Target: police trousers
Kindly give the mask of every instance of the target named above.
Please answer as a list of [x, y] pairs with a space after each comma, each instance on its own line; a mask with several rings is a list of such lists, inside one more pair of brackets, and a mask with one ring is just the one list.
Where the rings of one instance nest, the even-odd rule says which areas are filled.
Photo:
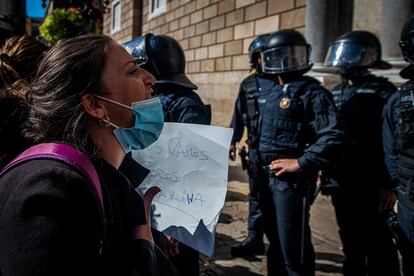
[[248, 176], [249, 174], [249, 193], [248, 200], [249, 204], [248, 231], [248, 238], [262, 240], [264, 231], [263, 219], [259, 204], [259, 186], [261, 180], [257, 172], [260, 168], [258, 152], [256, 149], [250, 149], [248, 153], [249, 159]]
[[400, 193], [399, 192], [398, 199], [398, 223], [401, 230], [402, 234], [399, 241], [399, 248], [402, 258], [402, 268], [404, 276], [414, 275], [414, 219], [414, 203]]
[[[332, 201], [335, 208], [340, 237], [343, 245], [343, 250], [345, 257], [343, 265], [343, 272], [344, 276], [381, 276], [383, 275], [396, 276], [400, 275], [398, 256], [396, 248], [392, 240], [392, 236], [385, 219], [385, 213], [378, 212], [378, 191], [358, 191], [354, 189], [347, 189], [341, 188], [336, 194], [332, 195]], [[357, 183], [356, 187], [362, 187], [363, 183], [353, 181], [353, 184]], [[342, 188], [347, 183], [341, 183]]]
[[270, 243], [267, 253], [267, 261], [268, 275], [274, 275], [281, 276], [285, 275], [292, 276], [315, 276], [315, 256], [312, 244], [309, 223], [309, 203], [305, 195], [313, 193], [315, 182], [309, 186], [310, 180], [299, 176], [302, 174], [292, 174], [285, 177], [278, 178], [266, 171], [265, 167], [275, 158], [271, 155], [262, 154], [260, 159], [262, 168], [258, 173], [261, 180], [259, 187], [259, 203], [263, 216], [265, 228], [265, 233]]

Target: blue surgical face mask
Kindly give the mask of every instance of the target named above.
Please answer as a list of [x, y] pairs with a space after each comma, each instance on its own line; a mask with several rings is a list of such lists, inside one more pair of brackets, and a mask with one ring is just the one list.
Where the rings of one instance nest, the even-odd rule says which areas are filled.
[[134, 114], [135, 119], [134, 122], [134, 126], [130, 128], [121, 128], [109, 121], [105, 121], [116, 129], [114, 129], [114, 134], [117, 140], [125, 152], [127, 153], [133, 150], [138, 150], [146, 148], [155, 142], [159, 137], [164, 125], [164, 117], [161, 103], [159, 98], [153, 98], [146, 100], [132, 103], [131, 107], [115, 101], [96, 95], [95, 96], [97, 97], [123, 107], [131, 110]]

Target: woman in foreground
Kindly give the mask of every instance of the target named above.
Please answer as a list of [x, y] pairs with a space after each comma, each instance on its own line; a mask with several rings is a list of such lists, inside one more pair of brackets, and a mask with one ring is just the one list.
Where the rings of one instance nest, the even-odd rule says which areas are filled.
[[[162, 111], [157, 101], [142, 102], [150, 97], [155, 79], [152, 75], [137, 66], [133, 58], [119, 45], [109, 37], [97, 35], [69, 39], [59, 43], [48, 51], [41, 63], [28, 93], [31, 108], [23, 134], [35, 144], [52, 143], [69, 145], [90, 159], [98, 175], [102, 193], [98, 195], [91, 187], [91, 182], [82, 172], [62, 161], [44, 158], [34, 159], [18, 164], [1, 175], [0, 180], [0, 272], [2, 276], [17, 275], [174, 275], [175, 269], [153, 244], [148, 217], [148, 210], [153, 197], [160, 189], [152, 188], [141, 199], [118, 169], [127, 150], [143, 148], [155, 141], [162, 129]], [[143, 117], [150, 118], [145, 122], [139, 121]], [[103, 208], [100, 204], [99, 197], [103, 199]], [[141, 130], [149, 125], [145, 132]]]

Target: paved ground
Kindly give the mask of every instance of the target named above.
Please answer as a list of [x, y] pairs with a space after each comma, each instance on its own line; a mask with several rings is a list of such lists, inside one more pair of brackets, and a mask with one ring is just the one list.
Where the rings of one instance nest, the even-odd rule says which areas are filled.
[[[232, 258], [230, 254], [230, 247], [241, 241], [246, 237], [247, 231], [247, 201], [248, 187], [246, 174], [240, 168], [237, 163], [231, 163], [229, 171], [229, 180], [228, 191], [225, 206], [217, 227], [215, 253], [212, 258], [202, 257], [202, 276], [217, 276], [221, 275], [232, 276], [245, 276], [266, 275], [266, 260], [265, 256], [258, 256], [251, 258]], [[331, 275], [341, 275], [341, 264], [343, 257], [341, 250], [333, 209], [329, 199], [319, 195], [315, 203], [312, 208], [311, 217], [311, 222], [313, 234], [313, 242], [316, 253], [316, 264], [317, 270], [316, 275], [320, 276]]]

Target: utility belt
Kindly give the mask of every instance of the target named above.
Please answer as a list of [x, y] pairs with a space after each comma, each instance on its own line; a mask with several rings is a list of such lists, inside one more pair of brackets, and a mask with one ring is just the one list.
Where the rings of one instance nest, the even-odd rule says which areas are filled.
[[260, 158], [265, 162], [270, 164], [271, 161], [278, 159], [296, 159], [302, 156], [303, 152], [295, 152], [292, 150], [288, 152], [287, 151], [273, 152], [266, 152], [260, 151], [259, 154]]

